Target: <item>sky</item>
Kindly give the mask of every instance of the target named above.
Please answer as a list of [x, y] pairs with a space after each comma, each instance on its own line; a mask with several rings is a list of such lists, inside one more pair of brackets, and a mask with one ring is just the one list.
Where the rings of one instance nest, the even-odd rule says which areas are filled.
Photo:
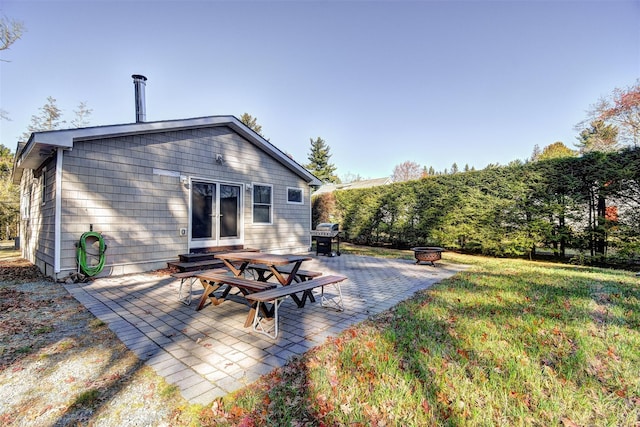
[[20, 1], [2, 0], [0, 14], [23, 23], [27, 31], [10, 49], [0, 52], [0, 107], [7, 112], [11, 121], [0, 121], [0, 143], [14, 151], [18, 140], [49, 96], [56, 99], [66, 121], [70, 123], [81, 101], [93, 110], [89, 119], [92, 126], [135, 122], [134, 90], [131, 74], [146, 75], [146, 121], [249, 113], [255, 118], [269, 141], [301, 164], [307, 163], [312, 139], [321, 138], [328, 144], [338, 177], [370, 179], [391, 176], [396, 165], [409, 161], [441, 171], [454, 165], [479, 168], [529, 158], [537, 144], [541, 149], [559, 140], [572, 149], [578, 133], [575, 128], [592, 105], [615, 89], [631, 86], [640, 76], [640, 1], [511, 0], [439, 1], [160, 1], [150, 0]]

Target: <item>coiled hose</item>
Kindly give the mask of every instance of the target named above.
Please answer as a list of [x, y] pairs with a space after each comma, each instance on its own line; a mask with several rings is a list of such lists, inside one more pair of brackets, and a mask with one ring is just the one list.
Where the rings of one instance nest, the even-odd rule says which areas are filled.
[[[81, 237], [79, 242], [76, 244], [77, 248], [77, 262], [81, 271], [88, 276], [94, 276], [100, 273], [104, 267], [105, 261], [105, 254], [107, 246], [102, 235], [97, 232], [90, 231], [84, 233]], [[87, 239], [96, 239], [99, 243], [99, 249], [98, 254], [89, 254], [91, 257], [98, 258], [98, 263], [94, 265], [89, 265], [87, 262]], [[93, 241], [90, 245], [94, 243]]]

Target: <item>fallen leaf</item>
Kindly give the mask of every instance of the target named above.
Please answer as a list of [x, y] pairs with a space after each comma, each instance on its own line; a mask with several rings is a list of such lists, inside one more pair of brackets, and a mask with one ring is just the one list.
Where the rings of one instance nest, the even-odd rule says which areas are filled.
[[468, 352], [462, 349], [458, 349], [456, 350], [459, 355], [468, 360], [469, 358]]
[[244, 409], [236, 405], [235, 405], [231, 408], [230, 412], [234, 417], [238, 417], [238, 418], [244, 415], [245, 412]]
[[580, 426], [568, 418], [564, 417], [561, 421], [564, 426], [567, 427], [578, 427]]
[[353, 410], [353, 408], [348, 404], [341, 404], [340, 407], [342, 411], [346, 414], [350, 414]]
[[437, 395], [437, 401], [443, 404], [448, 405], [449, 405], [450, 402], [447, 396], [444, 392], [440, 391], [438, 391], [436, 397]]

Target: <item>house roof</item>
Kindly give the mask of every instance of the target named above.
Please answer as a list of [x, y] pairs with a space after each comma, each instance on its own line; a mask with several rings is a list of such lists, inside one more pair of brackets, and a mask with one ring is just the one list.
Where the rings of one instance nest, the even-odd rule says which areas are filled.
[[287, 155], [247, 126], [234, 116], [209, 116], [205, 117], [151, 122], [141, 122], [126, 124], [93, 127], [37, 132], [33, 133], [27, 143], [18, 145], [13, 174], [13, 183], [19, 183], [24, 169], [36, 169], [41, 166], [44, 161], [58, 149], [68, 150], [72, 149], [75, 141], [83, 141], [97, 139], [171, 131], [224, 126], [232, 129], [245, 139], [270, 155], [297, 175], [313, 186], [318, 186], [322, 184], [316, 177]]
[[380, 178], [356, 181], [350, 183], [342, 184], [325, 184], [321, 186], [318, 190], [313, 193], [315, 195], [326, 193], [330, 193], [336, 190], [341, 190], [356, 189], [367, 188], [384, 185], [391, 183], [391, 178], [386, 177]]

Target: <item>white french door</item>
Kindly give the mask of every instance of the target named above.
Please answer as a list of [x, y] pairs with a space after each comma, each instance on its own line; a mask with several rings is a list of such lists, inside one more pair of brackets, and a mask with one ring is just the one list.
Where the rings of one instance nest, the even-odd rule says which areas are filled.
[[190, 197], [190, 248], [200, 248], [242, 244], [242, 199], [242, 185], [192, 180], [191, 184]]

